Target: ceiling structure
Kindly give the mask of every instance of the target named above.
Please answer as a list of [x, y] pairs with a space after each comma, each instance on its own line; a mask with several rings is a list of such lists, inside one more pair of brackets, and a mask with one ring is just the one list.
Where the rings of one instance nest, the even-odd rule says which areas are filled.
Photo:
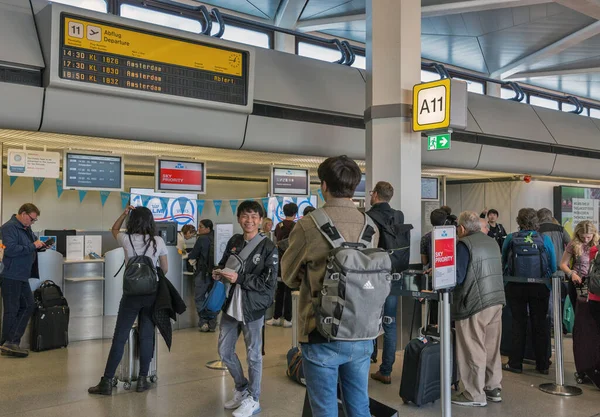
[[[501, 80], [513, 80], [600, 101], [600, 0], [422, 0], [422, 26], [421, 41], [423, 58], [467, 69]], [[175, 0], [182, 2], [193, 2], [230, 10], [254, 19], [286, 28], [314, 34], [325, 34], [364, 43], [366, 38], [366, 0], [202, 0]]]

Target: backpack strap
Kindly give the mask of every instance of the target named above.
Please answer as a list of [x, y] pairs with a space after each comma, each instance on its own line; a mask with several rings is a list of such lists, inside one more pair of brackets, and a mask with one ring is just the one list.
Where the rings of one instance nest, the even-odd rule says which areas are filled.
[[[308, 214], [314, 222], [317, 228], [329, 243], [335, 248], [341, 247], [345, 240], [334, 225], [332, 221], [323, 209], [318, 209]], [[364, 227], [363, 230], [364, 233]], [[361, 234], [362, 237], [362, 231]]]
[[360, 236], [359, 243], [363, 244], [366, 248], [373, 247], [372, 239], [377, 229], [375, 222], [368, 215], [364, 214], [365, 222], [362, 230]]
[[266, 237], [266, 235], [262, 233], [258, 233], [252, 240], [250, 240], [238, 255], [241, 259], [245, 262], [250, 255], [257, 247]]

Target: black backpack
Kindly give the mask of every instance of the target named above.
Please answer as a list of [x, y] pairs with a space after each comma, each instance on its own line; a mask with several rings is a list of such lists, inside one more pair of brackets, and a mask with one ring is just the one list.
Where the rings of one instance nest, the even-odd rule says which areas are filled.
[[549, 255], [544, 243], [543, 237], [538, 232], [530, 231], [521, 231], [523, 232], [513, 233], [509, 249], [509, 253], [505, 267], [505, 274], [509, 276], [529, 278], [550, 278], [551, 274], [549, 266]]
[[401, 212], [396, 210], [394, 212], [394, 216], [387, 219], [379, 212], [371, 210], [366, 213], [374, 220], [378, 227], [380, 232], [380, 247], [390, 252], [392, 263], [392, 273], [399, 273], [409, 268], [410, 260], [410, 232], [414, 227], [410, 224], [403, 224], [403, 216]]
[[50, 280], [45, 280], [34, 292], [34, 300], [37, 307], [42, 308], [46, 308], [58, 306], [68, 306], [67, 300], [66, 300], [60, 287]]
[[[129, 240], [135, 256], [129, 258], [125, 267], [123, 278], [123, 295], [129, 296], [150, 295], [156, 293], [158, 286], [158, 278], [156, 269], [151, 258], [146, 254], [152, 241], [149, 239], [142, 255], [136, 253], [130, 234]], [[115, 276], [120, 272], [121, 268]]]

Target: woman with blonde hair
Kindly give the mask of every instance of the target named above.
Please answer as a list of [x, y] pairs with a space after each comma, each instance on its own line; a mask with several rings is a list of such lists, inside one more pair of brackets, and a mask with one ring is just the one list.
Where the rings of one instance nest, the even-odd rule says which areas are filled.
[[591, 262], [596, 254], [599, 241], [599, 236], [596, 228], [592, 221], [586, 220], [577, 224], [572, 241], [567, 245], [561, 261], [560, 268], [569, 279], [569, 296], [573, 306], [575, 306], [577, 297], [576, 289], [576, 285], [581, 285], [584, 278], [588, 275]]

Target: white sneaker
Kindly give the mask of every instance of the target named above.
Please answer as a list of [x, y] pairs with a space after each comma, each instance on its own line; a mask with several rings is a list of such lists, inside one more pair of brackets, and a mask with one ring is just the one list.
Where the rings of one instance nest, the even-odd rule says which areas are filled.
[[251, 396], [249, 396], [243, 400], [239, 408], [233, 412], [232, 417], [249, 417], [255, 414], [258, 414], [261, 410], [259, 402], [254, 400]]
[[282, 324], [282, 320], [281, 318], [277, 319], [272, 318], [272, 319], [266, 321], [266, 324], [272, 326], [281, 326]]
[[233, 392], [234, 390], [233, 398], [228, 401], [224, 403], [224, 408], [229, 410], [234, 409], [238, 409], [236, 408], [240, 407], [244, 400], [248, 398], [249, 393], [248, 390], [241, 391], [243, 392], [238, 391], [234, 388]]
[[284, 320], [283, 326], [284, 328], [288, 328], [292, 327], [292, 322], [290, 321]]

